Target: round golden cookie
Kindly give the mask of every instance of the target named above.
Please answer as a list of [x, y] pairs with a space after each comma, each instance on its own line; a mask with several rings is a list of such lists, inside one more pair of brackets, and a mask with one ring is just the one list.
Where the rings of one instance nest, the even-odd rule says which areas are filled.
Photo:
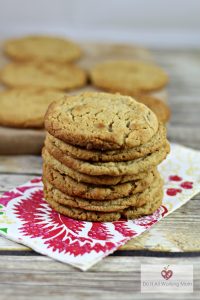
[[43, 178], [45, 179], [56, 188], [66, 194], [70, 196], [89, 199], [98, 200], [111, 200], [124, 197], [127, 197], [134, 194], [139, 193], [143, 191], [150, 186], [156, 177], [158, 177], [158, 173], [157, 170], [152, 171], [143, 179], [138, 180], [120, 184], [116, 185], [104, 186], [100, 186], [91, 184], [83, 183], [79, 183], [69, 176], [62, 174], [58, 171], [54, 169], [50, 166], [44, 163], [43, 166]]
[[129, 207], [140, 207], [151, 201], [153, 198], [158, 196], [162, 190], [163, 182], [158, 174], [151, 186], [146, 189], [142, 192], [126, 197], [113, 200], [108, 200], [104, 201], [98, 200], [99, 201], [84, 199], [85, 198], [73, 197], [64, 193], [46, 180], [46, 178], [43, 179], [45, 194], [46, 198], [52, 199], [60, 204], [68, 206], [74, 208], [79, 208], [90, 211], [103, 212], [116, 212]]
[[135, 95], [135, 99], [141, 103], [142, 103], [152, 110], [156, 115], [159, 121], [163, 123], [166, 123], [170, 118], [171, 113], [168, 105], [162, 101], [152, 96], [140, 95], [136, 96]]
[[69, 62], [76, 60], [81, 56], [81, 50], [79, 46], [73, 42], [69, 40], [57, 37], [47, 36], [28, 36], [24, 37], [15, 39], [11, 39], [5, 42], [4, 46], [4, 50], [6, 54], [10, 57], [15, 60], [22, 61], [31, 61], [35, 60], [46, 61], [50, 61], [62, 63]]
[[44, 90], [31, 88], [29, 89], [14, 89], [2, 91], [0, 93], [0, 125], [11, 127], [26, 128], [44, 128], [44, 116], [49, 105], [51, 103], [57, 99], [63, 97], [64, 93], [58, 91], [52, 90]]
[[107, 91], [118, 92], [127, 95], [135, 95], [139, 93], [155, 91], [160, 89], [164, 87], [168, 81], [168, 77], [164, 70], [159, 67], [159, 66], [145, 62], [141, 61], [130, 60], [119, 60], [117, 61], [109, 61], [97, 64], [91, 71], [90, 75], [92, 82], [94, 85]]
[[47, 146], [47, 148], [51, 148], [53, 146], [59, 148], [63, 153], [78, 159], [83, 160], [110, 162], [115, 161], [124, 161], [136, 159], [147, 155], [157, 150], [162, 147], [165, 142], [166, 138], [166, 129], [164, 125], [160, 124], [158, 130], [154, 136], [146, 143], [140, 146], [125, 150], [122, 151], [120, 150], [107, 151], [89, 150], [65, 143], [63, 141], [56, 138], [47, 132], [45, 143]]
[[77, 88], [85, 85], [87, 80], [85, 72], [81, 69], [75, 66], [67, 64], [59, 64], [51, 62], [27, 62], [25, 63], [11, 63], [7, 65], [2, 69], [1, 74], [1, 81], [6, 85], [11, 87], [24, 88], [34, 87], [37, 88], [55, 89], [62, 90], [69, 90]]
[[158, 194], [154, 197], [152, 197], [151, 201], [148, 201], [144, 206], [136, 208], [134, 207], [130, 207], [126, 209], [122, 212], [122, 217], [126, 219], [133, 219], [138, 218], [142, 216], [153, 214], [162, 204], [163, 197], [164, 193], [163, 194], [163, 189], [160, 188]]
[[164, 145], [159, 149], [148, 155], [134, 160], [117, 162], [92, 162], [80, 160], [72, 157], [65, 154], [56, 147], [54, 146], [49, 147], [45, 146], [50, 154], [63, 164], [70, 168], [82, 173], [89, 175], [96, 176], [106, 175], [113, 176], [130, 175], [137, 174], [141, 172], [147, 172], [148, 169], [155, 167], [163, 161], [166, 157], [170, 150], [169, 142], [168, 144], [167, 140]]
[[[110, 212], [94, 211], [71, 207], [70, 206], [58, 203], [56, 200], [61, 199], [65, 199], [65, 197], [57, 198], [57, 194], [52, 193], [48, 193], [45, 187], [44, 191], [44, 195], [45, 199], [50, 206], [58, 212], [68, 217], [79, 220], [88, 221], [92, 221], [96, 222], [99, 221], [103, 222], [116, 221], [122, 219], [122, 218], [127, 219], [134, 219], [142, 216], [151, 214], [159, 208], [162, 203], [163, 193], [163, 189], [159, 186], [156, 194], [151, 197], [149, 197], [149, 201], [147, 203], [140, 207], [131, 206], [127, 208], [114, 212]], [[59, 197], [61, 196], [59, 193]]]
[[104, 176], [91, 176], [74, 170], [61, 163], [57, 160], [51, 155], [49, 153], [46, 148], [43, 148], [42, 153], [43, 161], [54, 169], [58, 171], [62, 174], [69, 176], [78, 182], [83, 182], [92, 184], [109, 186], [110, 185], [114, 185], [131, 181], [142, 179], [145, 177], [147, 177], [149, 173], [153, 168], [148, 169], [146, 172], [141, 172], [137, 174], [130, 175], [112, 176], [102, 175]]
[[45, 127], [48, 132], [57, 138], [62, 140], [67, 143], [84, 147], [87, 149], [112, 150], [136, 147], [149, 141], [158, 130], [158, 120], [154, 113], [144, 105], [127, 96], [123, 96], [118, 94], [98, 93], [87, 92], [82, 94], [74, 96], [66, 96], [62, 99], [56, 102], [52, 103], [47, 112], [45, 119]]

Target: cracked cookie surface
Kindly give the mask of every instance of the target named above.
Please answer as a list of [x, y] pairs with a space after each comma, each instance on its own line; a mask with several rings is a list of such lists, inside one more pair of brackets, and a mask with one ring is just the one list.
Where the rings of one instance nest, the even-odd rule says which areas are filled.
[[22, 88], [36, 87], [37, 88], [45, 88], [63, 90], [69, 90], [84, 86], [86, 83], [87, 78], [86, 74], [83, 70], [78, 67], [72, 65], [66, 64], [59, 64], [52, 62], [34, 62], [16, 63], [8, 63], [1, 71], [1, 81], [6, 85], [11, 87]]
[[127, 60], [119, 60], [117, 61], [109, 61], [97, 64], [91, 71], [90, 74], [91, 79], [94, 85], [107, 91], [119, 92], [125, 95], [137, 95], [138, 93], [142, 93], [149, 92], [161, 89], [166, 85], [168, 81], [168, 77], [164, 70], [159, 67], [159, 66], [141, 61]]
[[71, 145], [64, 142], [47, 133], [45, 143], [47, 146], [47, 148], [54, 146], [60, 149], [63, 153], [82, 160], [99, 161], [107, 162], [116, 161], [124, 161], [136, 159], [144, 156], [155, 151], [161, 147], [165, 143], [166, 137], [166, 129], [163, 124], [159, 124], [158, 130], [151, 140], [144, 144], [140, 146], [131, 149], [120, 151], [122, 150], [105, 151], [89, 150]]
[[118, 94], [98, 93], [87, 92], [76, 96], [65, 96], [63, 99], [51, 104], [45, 116], [45, 127], [48, 132], [57, 138], [62, 140], [67, 143], [84, 147], [87, 149], [111, 150], [122, 149], [129, 149], [148, 142], [158, 130], [158, 120], [154, 113], [144, 105], [135, 101], [132, 97], [124, 96]]
[[73, 42], [69, 40], [57, 37], [49, 36], [25, 36], [25, 37], [14, 39], [7, 40], [4, 45], [4, 50], [6, 54], [10, 57], [15, 60], [24, 61], [31, 61], [35, 60], [46, 61], [52, 61], [61, 63], [70, 62], [78, 59], [81, 55], [81, 50], [79, 46]]
[[62, 174], [48, 165], [43, 163], [43, 177], [51, 184], [56, 188], [60, 190], [64, 193], [70, 196], [75, 196], [82, 198], [98, 200], [111, 200], [124, 197], [127, 197], [131, 195], [139, 193], [143, 191], [150, 186], [155, 179], [158, 175], [158, 171], [156, 170], [149, 172], [148, 176], [142, 179], [120, 184], [116, 185], [105, 186], [101, 186], [84, 183], [79, 183], [73, 179], [69, 176]]

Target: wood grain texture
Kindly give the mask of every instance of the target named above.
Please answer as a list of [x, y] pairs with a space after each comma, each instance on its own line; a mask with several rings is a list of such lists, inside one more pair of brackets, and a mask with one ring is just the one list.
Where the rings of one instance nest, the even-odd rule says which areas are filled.
[[41, 175], [42, 171], [41, 166], [42, 168], [42, 161], [41, 157], [37, 156], [10, 156], [5, 156], [1, 155], [0, 158], [0, 174], [19, 174], [23, 174], [28, 175], [26, 174], [37, 175]]
[[[11, 256], [7, 256], [5, 261], [4, 257], [0, 257], [0, 285], [3, 290], [4, 300], [7, 297], [13, 297], [13, 299], [27, 299], [26, 297], [33, 299], [92, 299], [117, 299], [122, 296], [125, 299], [169, 299], [169, 295], [151, 294], [140, 294], [140, 268], [141, 264], [190, 264], [194, 263], [193, 258], [173, 258], [125, 257], [111, 257], [106, 258], [88, 271], [83, 273], [67, 265], [57, 262], [45, 257], [39, 256], [33, 257]], [[192, 294], [170, 294], [170, 299], [198, 299], [200, 288], [199, 284], [200, 276], [199, 270], [200, 268], [200, 259], [194, 266], [194, 284], [195, 292]]]

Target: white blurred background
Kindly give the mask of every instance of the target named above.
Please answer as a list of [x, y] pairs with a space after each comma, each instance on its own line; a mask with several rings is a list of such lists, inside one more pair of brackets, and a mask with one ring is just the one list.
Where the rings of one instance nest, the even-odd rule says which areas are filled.
[[44, 33], [59, 34], [68, 36], [78, 40], [91, 40], [99, 41], [140, 43], [147, 46], [162, 47], [200, 47], [200, 0], [33, 0], [0, 0], [0, 39], [12, 36], [30, 33]]

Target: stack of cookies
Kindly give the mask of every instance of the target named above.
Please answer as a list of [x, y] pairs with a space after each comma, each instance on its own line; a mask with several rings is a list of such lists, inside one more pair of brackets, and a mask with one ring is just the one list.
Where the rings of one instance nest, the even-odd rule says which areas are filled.
[[45, 126], [47, 134], [43, 151], [43, 172], [44, 194], [46, 201], [58, 212], [74, 219], [90, 221], [114, 221], [122, 218], [133, 219], [143, 215], [151, 214], [162, 204], [163, 190], [163, 182], [157, 169], [157, 165], [163, 161], [169, 152], [169, 145], [166, 139], [166, 129], [158, 120], [155, 114], [146, 106], [136, 101], [131, 97], [118, 94], [96, 93], [89, 92], [74, 96], [66, 96], [50, 105], [45, 117]]

